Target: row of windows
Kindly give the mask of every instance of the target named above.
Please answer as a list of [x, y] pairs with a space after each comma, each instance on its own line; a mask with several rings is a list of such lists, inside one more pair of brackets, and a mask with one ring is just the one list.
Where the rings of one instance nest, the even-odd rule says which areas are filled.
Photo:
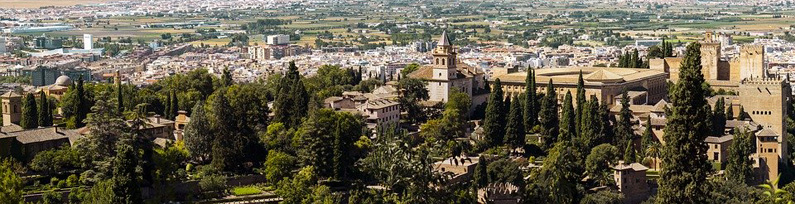
[[776, 149], [772, 148], [766, 148], [768, 149], [762, 148], [760, 148], [760, 152], [765, 153], [776, 153]]
[[772, 111], [752, 111], [752, 114], [757, 115], [772, 115]]

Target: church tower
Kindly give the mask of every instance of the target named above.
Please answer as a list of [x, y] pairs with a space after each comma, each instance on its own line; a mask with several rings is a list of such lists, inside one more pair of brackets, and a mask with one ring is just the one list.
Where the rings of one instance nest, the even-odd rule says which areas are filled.
[[704, 39], [701, 43], [701, 55], [702, 73], [704, 74], [704, 78], [708, 80], [718, 80], [718, 68], [721, 56], [721, 48], [720, 43], [714, 40], [713, 33], [712, 31], [706, 31]]
[[438, 42], [436, 47], [433, 52], [433, 59], [432, 63], [433, 69], [433, 79], [440, 80], [449, 80], [456, 79], [457, 75], [456, 66], [457, 59], [456, 58], [457, 54], [454, 49], [445, 30]]

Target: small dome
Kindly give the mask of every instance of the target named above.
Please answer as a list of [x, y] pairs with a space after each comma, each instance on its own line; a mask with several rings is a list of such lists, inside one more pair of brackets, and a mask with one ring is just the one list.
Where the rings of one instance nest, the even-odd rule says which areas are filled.
[[54, 84], [54, 85], [65, 86], [70, 86], [72, 82], [70, 78], [71, 77], [65, 76], [67, 75], [62, 75], [57, 78]]

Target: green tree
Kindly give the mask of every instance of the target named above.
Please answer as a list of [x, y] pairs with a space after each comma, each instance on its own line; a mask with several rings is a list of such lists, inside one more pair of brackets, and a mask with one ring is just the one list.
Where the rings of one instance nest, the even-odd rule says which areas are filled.
[[624, 155], [624, 162], [628, 164], [635, 163], [636, 161], [636, 152], [634, 146], [631, 141], [627, 141], [626, 147], [623, 157]]
[[624, 203], [624, 197], [622, 193], [611, 190], [601, 190], [594, 193], [587, 194], [580, 202], [580, 204], [620, 204]]
[[515, 102], [511, 103], [510, 111], [506, 128], [505, 133], [504, 143], [511, 147], [512, 151], [518, 147], [522, 147], [525, 143], [525, 130], [523, 122], [522, 110], [521, 105], [516, 96], [513, 97]]
[[282, 77], [277, 88], [278, 92], [274, 104], [275, 109], [274, 116], [275, 120], [282, 123], [289, 128], [296, 128], [300, 123], [302, 118], [307, 114], [308, 110], [309, 96], [296, 66], [294, 62], [290, 62], [289, 69], [286, 75]]
[[90, 111], [91, 107], [87, 98], [87, 94], [84, 88], [84, 83], [82, 75], [78, 79], [76, 86], [75, 84], [77, 103], [75, 104], [77, 111], [75, 117], [75, 121], [76, 127], [82, 127], [86, 125], [84, 121], [87, 117]]
[[[117, 109], [118, 113], [123, 113], [124, 111], [124, 91], [120, 80], [117, 80], [115, 86], [116, 84], [117, 105]], [[121, 76], [116, 76], [119, 77]]]
[[720, 137], [720, 136], [724, 135], [727, 116], [726, 117], [725, 111], [726, 109], [724, 99], [725, 98], [721, 97], [716, 101], [712, 114], [712, 121], [713, 126], [712, 131], [712, 135]]
[[706, 183], [706, 179], [711, 170], [711, 166], [707, 159], [707, 146], [704, 141], [711, 129], [707, 124], [710, 108], [706, 100], [709, 91], [702, 88], [704, 80], [701, 70], [700, 43], [691, 43], [687, 48], [686, 54], [680, 67], [679, 82], [671, 87], [669, 96], [672, 104], [667, 114], [667, 121], [664, 138], [665, 143], [662, 153], [662, 168], [659, 192], [655, 202], [660, 203], [703, 203], [707, 201], [707, 190], [702, 184]]
[[227, 66], [227, 68], [224, 68], [222, 75], [221, 82], [222, 80], [222, 85], [225, 87], [231, 86], [233, 83], [233, 79], [232, 75], [230, 71]]
[[338, 113], [330, 109], [319, 109], [313, 113], [301, 127], [298, 142], [305, 148], [299, 149], [299, 159], [303, 165], [308, 165], [315, 166], [318, 176], [327, 178], [332, 177], [336, 179], [344, 179], [351, 175], [353, 164], [357, 159], [351, 156], [355, 150], [354, 143], [362, 134], [361, 130], [363, 126], [362, 122], [355, 116], [349, 113]]
[[40, 93], [38, 108], [38, 123], [40, 126], [47, 127], [52, 126], [52, 121], [51, 108], [49, 104], [49, 100], [42, 90]]
[[470, 110], [472, 104], [470, 96], [466, 93], [461, 91], [457, 88], [451, 88], [449, 96], [449, 100], [445, 104], [445, 110], [450, 109], [457, 111], [462, 120], [465, 120]]
[[526, 132], [530, 132], [538, 122], [538, 112], [536, 107], [539, 107], [538, 102], [537, 95], [536, 91], [537, 91], [535, 80], [535, 74], [534, 69], [528, 68], [528, 72], [526, 76], [525, 82], [525, 89], [524, 114], [523, 112], [524, 120], [524, 125]]
[[734, 112], [732, 106], [732, 104], [728, 104], [726, 107], [724, 115], [725, 115], [727, 120], [734, 120]]
[[749, 158], [754, 152], [754, 135], [746, 129], [734, 129], [734, 139], [729, 148], [729, 153], [727, 157], [727, 164], [725, 172], [728, 179], [737, 182], [746, 183], [746, 184], [753, 181], [753, 160]]
[[499, 78], [495, 80], [492, 91], [487, 102], [486, 115], [483, 128], [485, 137], [488, 144], [492, 147], [500, 146], [501, 142], [503, 141], [505, 128], [503, 124], [505, 124], [505, 112], [502, 111], [503, 107], [503, 98], [504, 98], [500, 80]]
[[412, 63], [408, 65], [403, 69], [402, 69], [400, 73], [402, 78], [407, 78], [407, 75], [419, 69], [419, 64], [415, 63]]
[[572, 102], [572, 96], [570, 92], [567, 92], [564, 99], [560, 121], [560, 128], [559, 126], [560, 131], [558, 140], [573, 141], [577, 134], [576, 127], [575, 114]]
[[179, 99], [177, 95], [176, 91], [172, 91], [170, 96], [171, 100], [169, 106], [169, 110], [172, 111], [168, 113], [169, 117], [169, 119], [173, 119], [172, 120], [178, 115], [179, 107]]
[[0, 200], [4, 203], [23, 203], [23, 182], [16, 172], [13, 171], [12, 164], [12, 160], [5, 158], [0, 164]]
[[486, 157], [480, 156], [478, 159], [478, 163], [475, 168], [475, 171], [473, 176], [474, 180], [476, 186], [481, 188], [487, 186], [489, 182], [488, 178], [487, 167], [488, 164], [485, 158]]
[[199, 101], [193, 108], [191, 116], [191, 119], [185, 127], [183, 136], [183, 140], [185, 144], [185, 147], [191, 157], [199, 161], [206, 161], [210, 156], [214, 135], [212, 131], [211, 120], [207, 114], [203, 102]]
[[420, 79], [410, 78], [402, 78], [398, 83], [400, 94], [398, 100], [401, 106], [401, 111], [407, 112], [407, 120], [412, 123], [418, 123], [423, 121], [426, 119], [421, 106], [419, 103], [421, 101], [426, 100], [430, 97], [426, 88], [426, 83]]
[[547, 193], [546, 198], [553, 203], [576, 203], [580, 191], [577, 190], [577, 182], [581, 179], [578, 172], [582, 172], [581, 169], [582, 167], [577, 163], [578, 157], [574, 151], [570, 151], [571, 146], [569, 141], [563, 141], [555, 143], [554, 147], [550, 149], [549, 154], [543, 161], [543, 166], [539, 172], [539, 179], [543, 184], [544, 191]]
[[651, 59], [664, 58], [664, 54], [662, 49], [659, 46], [655, 45], [650, 47], [649, 46], [649, 50], [647, 54], [647, 59]]
[[216, 134], [212, 145], [212, 165], [216, 170], [225, 171], [235, 171], [240, 169], [236, 167], [241, 164], [244, 156], [243, 151], [245, 143], [237, 130], [236, 116], [227, 113], [233, 112], [232, 107], [230, 106], [227, 98], [225, 89], [222, 89], [215, 92], [212, 107], [213, 121], [213, 132]]
[[24, 129], [32, 129], [38, 127], [38, 114], [36, 100], [33, 94], [29, 93], [23, 98], [24, 102], [22, 106], [23, 113], [20, 122], [20, 126]]
[[539, 121], [542, 127], [541, 135], [543, 138], [544, 149], [548, 149], [552, 147], [554, 143], [558, 141], [559, 129], [558, 130], [559, 122], [557, 100], [556, 93], [553, 84], [552, 79], [550, 79], [547, 86], [546, 90], [546, 94], [541, 103], [541, 108], [539, 112], [540, 117]]
[[578, 77], [576, 96], [576, 104], [575, 121], [576, 131], [577, 131], [575, 135], [579, 135], [581, 134], [581, 130], [584, 128], [582, 124], [582, 118], [585, 113], [585, 111], [584, 107], [587, 99], [586, 98], [584, 86], [584, 82], [583, 77], [582, 70], [580, 70]]
[[112, 180], [106, 180], [96, 183], [91, 189], [88, 195], [83, 201], [83, 203], [96, 204], [100, 204], [115, 203], [115, 195], [116, 195], [114, 191], [113, 186], [114, 185]]
[[264, 165], [265, 167], [265, 175], [268, 182], [274, 185], [279, 183], [283, 179], [290, 176], [292, 170], [296, 164], [296, 159], [292, 156], [288, 154], [273, 150], [269, 150], [268, 157]]
[[645, 127], [644, 132], [641, 138], [641, 147], [643, 152], [641, 156], [649, 156], [647, 151], [646, 151], [649, 147], [655, 143], [657, 143], [657, 141], [652, 130], [651, 117], [647, 118], [647, 119]]
[[139, 175], [136, 171], [138, 164], [137, 152], [134, 150], [132, 146], [123, 144], [117, 147], [117, 154], [113, 161], [113, 175], [111, 179], [112, 180], [113, 198], [113, 203], [126, 203], [131, 204], [143, 202], [141, 195], [139, 180], [138, 182]]
[[611, 167], [618, 163], [618, 150], [615, 146], [608, 144], [600, 144], [592, 149], [590, 153], [586, 158], [585, 162], [585, 166], [586, 172], [588, 176], [595, 179], [601, 185], [607, 185], [614, 182], [612, 175], [612, 171]]
[[642, 59], [639, 57], [639, 53], [637, 49], [633, 49], [633, 51], [630, 58], [630, 64], [627, 66], [630, 68], [640, 68], [642, 63]]
[[619, 115], [619, 120], [616, 126], [616, 132], [615, 130], [617, 136], [616, 140], [614, 144], [619, 147], [621, 147], [629, 142], [627, 141], [632, 141], [635, 137], [634, 131], [632, 128], [632, 113], [629, 107], [630, 107], [629, 98], [626, 90], [622, 93], [621, 105], [621, 109]]

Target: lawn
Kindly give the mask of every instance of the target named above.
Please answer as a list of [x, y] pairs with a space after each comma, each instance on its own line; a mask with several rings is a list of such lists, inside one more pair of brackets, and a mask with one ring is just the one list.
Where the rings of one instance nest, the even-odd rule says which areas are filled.
[[232, 193], [236, 196], [241, 196], [250, 195], [261, 194], [262, 192], [262, 190], [255, 186], [246, 186], [244, 187], [237, 187], [233, 188]]

